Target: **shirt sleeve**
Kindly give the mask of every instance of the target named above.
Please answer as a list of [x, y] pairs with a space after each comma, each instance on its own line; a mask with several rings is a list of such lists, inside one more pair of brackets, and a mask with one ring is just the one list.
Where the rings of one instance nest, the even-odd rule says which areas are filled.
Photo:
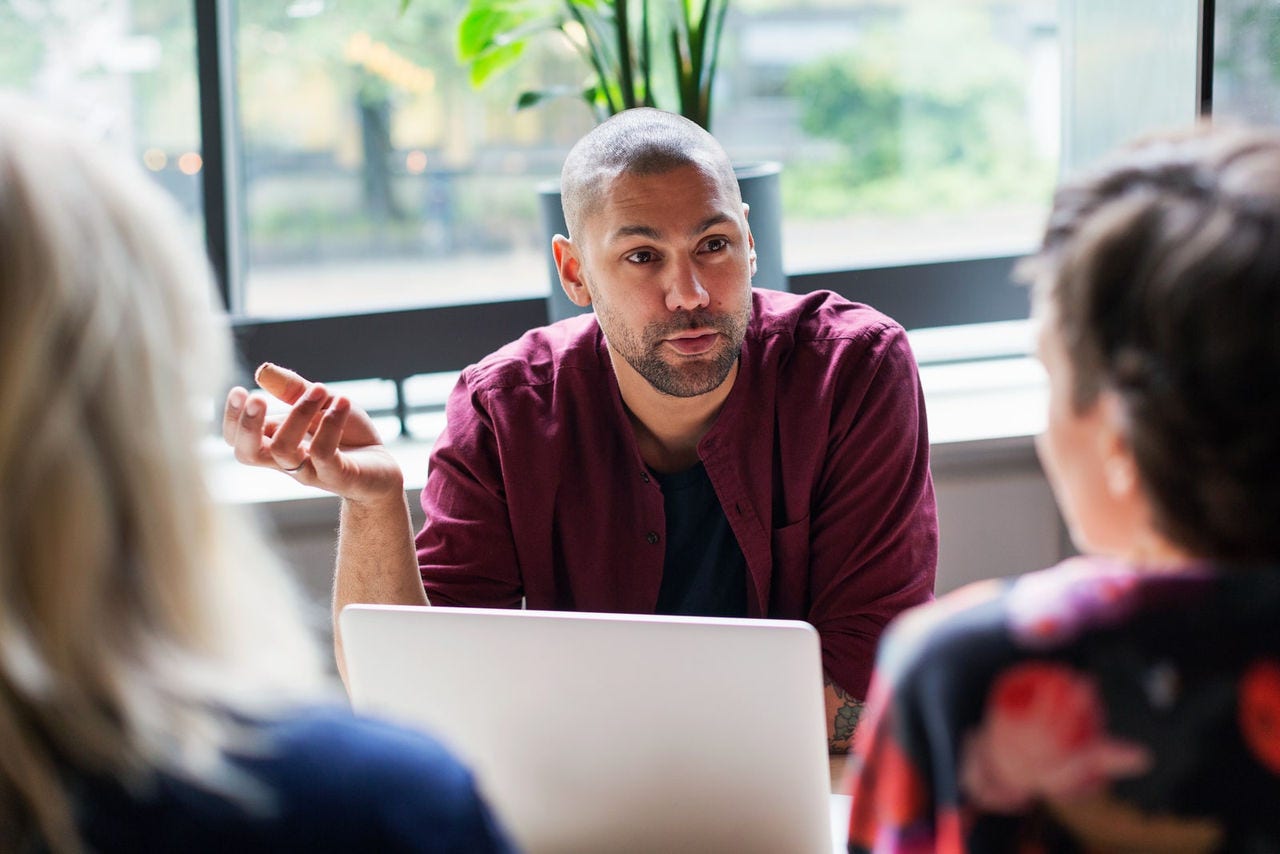
[[827, 459], [810, 519], [810, 621], [821, 634], [824, 667], [833, 681], [856, 698], [865, 698], [878, 639], [886, 623], [906, 608], [931, 600], [936, 570], [938, 539], [935, 500], [929, 465], [929, 445], [923, 396], [915, 361], [903, 330], [893, 323], [863, 352], [846, 354], [849, 364], [836, 368], [839, 379], [833, 392], [839, 397]]
[[473, 388], [470, 369], [462, 373], [446, 404], [446, 426], [431, 453], [427, 480], [420, 498], [426, 521], [416, 538], [417, 558], [425, 591], [432, 604], [477, 607], [519, 607], [523, 592], [494, 426], [480, 391]]

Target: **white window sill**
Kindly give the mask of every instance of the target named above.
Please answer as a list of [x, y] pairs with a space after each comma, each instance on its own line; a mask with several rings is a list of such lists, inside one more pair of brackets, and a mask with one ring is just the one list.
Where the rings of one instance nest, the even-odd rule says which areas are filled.
[[[983, 465], [1006, 459], [1026, 460], [1033, 454], [1032, 438], [1043, 429], [1047, 390], [1043, 370], [1030, 353], [1032, 328], [1030, 320], [993, 323], [910, 331], [909, 336], [918, 361], [926, 400], [934, 468], [961, 465]], [[251, 505], [272, 505], [273, 513], [296, 511], [309, 516], [311, 512], [331, 513], [335, 498], [274, 471], [238, 465], [220, 439], [210, 437], [205, 449], [216, 496], [228, 502]], [[416, 495], [424, 483], [431, 446], [444, 424], [443, 411], [412, 416], [413, 437], [389, 440], [388, 447], [405, 472], [407, 494]], [[384, 435], [394, 435], [397, 430], [395, 419], [386, 419], [378, 424]]]

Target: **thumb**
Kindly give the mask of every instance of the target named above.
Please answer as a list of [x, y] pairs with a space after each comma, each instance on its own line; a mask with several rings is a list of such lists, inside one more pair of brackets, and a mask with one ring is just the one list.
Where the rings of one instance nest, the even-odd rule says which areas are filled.
[[304, 377], [292, 371], [269, 362], [263, 362], [254, 373], [254, 378], [258, 385], [272, 395], [286, 403], [292, 404], [298, 401], [311, 385]]

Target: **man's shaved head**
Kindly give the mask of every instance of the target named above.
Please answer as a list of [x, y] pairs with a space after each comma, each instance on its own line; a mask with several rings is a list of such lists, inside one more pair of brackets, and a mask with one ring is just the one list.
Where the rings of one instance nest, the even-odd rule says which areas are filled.
[[686, 166], [696, 166], [719, 179], [733, 201], [740, 203], [741, 197], [729, 158], [715, 138], [695, 123], [678, 115], [650, 108], [636, 108], [617, 114], [593, 129], [572, 148], [563, 166], [561, 178], [562, 203], [570, 239], [580, 240], [581, 228], [593, 213], [609, 181], [621, 174], [646, 175], [662, 174]]

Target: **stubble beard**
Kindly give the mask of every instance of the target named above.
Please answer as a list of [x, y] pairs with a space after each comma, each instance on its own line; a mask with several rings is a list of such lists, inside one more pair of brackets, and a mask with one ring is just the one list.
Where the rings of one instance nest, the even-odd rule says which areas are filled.
[[[740, 316], [714, 313], [701, 309], [691, 312], [680, 310], [668, 321], [656, 321], [647, 325], [638, 337], [629, 333], [622, 324], [618, 324], [614, 335], [609, 336], [611, 349], [620, 356], [659, 393], [680, 398], [689, 398], [712, 392], [725, 381], [740, 355], [750, 312], [749, 304]], [[711, 329], [719, 333], [720, 339], [714, 352], [686, 358], [674, 352], [664, 342], [667, 338], [692, 329]], [[611, 313], [607, 308], [602, 314], [598, 303], [596, 309], [603, 328], [613, 327]]]

